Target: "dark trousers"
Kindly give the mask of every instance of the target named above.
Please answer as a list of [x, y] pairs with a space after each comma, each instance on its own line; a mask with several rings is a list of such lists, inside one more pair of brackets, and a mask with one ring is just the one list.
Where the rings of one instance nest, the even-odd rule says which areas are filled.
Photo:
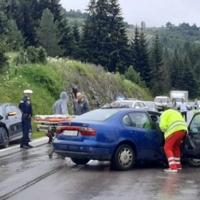
[[187, 112], [181, 112], [181, 113], [187, 123]]
[[21, 146], [26, 145], [28, 145], [29, 141], [30, 141], [29, 136], [29, 132], [31, 128], [31, 118], [22, 118], [22, 128], [23, 136], [21, 142]]

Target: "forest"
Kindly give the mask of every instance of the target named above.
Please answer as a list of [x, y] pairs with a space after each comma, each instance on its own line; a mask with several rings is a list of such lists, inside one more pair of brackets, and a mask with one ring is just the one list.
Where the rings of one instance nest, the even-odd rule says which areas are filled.
[[80, 61], [84, 63], [92, 63], [98, 66], [102, 66], [106, 71], [113, 73], [118, 72], [128, 79], [144, 87], [149, 88], [153, 95], [157, 95], [168, 94], [169, 90], [176, 89], [189, 91], [190, 98], [195, 98], [200, 96], [200, 28], [195, 25], [191, 25], [186, 22], [181, 23], [177, 26], [169, 22], [159, 28], [148, 28], [143, 21], [140, 26], [134, 25], [129, 25], [124, 19], [121, 13], [121, 8], [118, 0], [91, 0], [85, 13], [73, 10], [67, 11], [62, 7], [59, 0], [0, 0], [0, 67], [1, 73], [5, 73], [9, 65], [7, 56], [7, 52], [18, 52], [19, 55], [16, 60], [17, 65], [29, 63], [36, 63], [41, 62], [45, 63], [46, 57], [64, 57]]

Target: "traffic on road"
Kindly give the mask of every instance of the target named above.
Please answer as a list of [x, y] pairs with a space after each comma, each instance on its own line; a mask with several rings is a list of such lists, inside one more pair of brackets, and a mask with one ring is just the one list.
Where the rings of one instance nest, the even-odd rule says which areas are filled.
[[[156, 102], [164, 97], [159, 97], [154, 101], [143, 101], [135, 99], [123, 99], [115, 101], [81, 115], [77, 116], [55, 115], [38, 115], [35, 119], [40, 130], [52, 133], [53, 140], [47, 144], [48, 140], [38, 143], [32, 143], [34, 148], [20, 149], [17, 143], [8, 148], [0, 150], [0, 199], [42, 199], [48, 196], [48, 199], [63, 199], [65, 196], [68, 199], [123, 199], [129, 199], [130, 195], [134, 195], [138, 199], [175, 199], [179, 198], [184, 199], [197, 199], [200, 195], [198, 188], [199, 181], [200, 153], [200, 113], [196, 107], [190, 108], [196, 103], [188, 103], [190, 107], [187, 112], [188, 134], [182, 145], [182, 152], [181, 161], [183, 164], [183, 170], [176, 174], [170, 174], [162, 172], [168, 164], [164, 149], [164, 145], [165, 141], [163, 132], [159, 128], [160, 117], [163, 111], [173, 106], [170, 101], [158, 108]], [[6, 120], [15, 117], [17, 120], [18, 112], [12, 112], [1, 112], [1, 126], [5, 128]], [[87, 192], [83, 196], [83, 190]], [[18, 136], [22, 136], [22, 131]], [[136, 195], [134, 191], [138, 191]]]

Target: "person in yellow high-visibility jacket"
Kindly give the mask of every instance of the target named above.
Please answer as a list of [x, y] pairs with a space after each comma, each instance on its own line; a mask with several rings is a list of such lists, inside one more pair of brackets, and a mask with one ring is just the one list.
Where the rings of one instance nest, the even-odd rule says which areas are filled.
[[164, 150], [167, 158], [168, 160], [169, 168], [164, 170], [166, 171], [164, 172], [170, 172], [175, 173], [182, 169], [181, 160], [181, 152], [180, 148], [183, 141], [187, 133], [187, 125], [181, 114], [181, 113], [176, 110], [172, 109], [167, 109], [169, 110], [166, 110], [161, 114], [160, 121], [159, 125], [161, 130], [164, 132], [165, 140]]

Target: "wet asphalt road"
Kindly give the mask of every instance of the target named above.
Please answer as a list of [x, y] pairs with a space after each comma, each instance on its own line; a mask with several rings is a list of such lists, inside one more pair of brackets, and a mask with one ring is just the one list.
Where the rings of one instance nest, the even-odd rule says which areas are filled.
[[[6, 199], [13, 200], [21, 200], [26, 199], [30, 200], [34, 199], [41, 200], [45, 199], [52, 200], [105, 200], [103, 199], [112, 200], [130, 200], [128, 199], [138, 200], [196, 200], [200, 199], [200, 192], [199, 188], [200, 184], [200, 168], [191, 168], [185, 165], [183, 171], [177, 174], [167, 174], [163, 172], [163, 167], [157, 165], [151, 166], [143, 165], [127, 172], [112, 171], [108, 162], [91, 161], [87, 166], [77, 166], [69, 159], [62, 160], [55, 155], [51, 161], [48, 157], [48, 153], [50, 146], [46, 145], [29, 150], [22, 150], [11, 155], [0, 158], [0, 200]], [[190, 112], [188, 117], [190, 122], [190, 120], [193, 114]]]
[[91, 161], [87, 166], [80, 166], [74, 165], [70, 159], [62, 160], [56, 156], [51, 160], [48, 159], [47, 152], [50, 146], [47, 145], [29, 150], [22, 150], [22, 151], [6, 157], [0, 158], [0, 199], [19, 200], [27, 199], [32, 200], [42, 200], [46, 199], [51, 200], [107, 200], [155, 200], [196, 200], [200, 199], [200, 192], [199, 188], [200, 184], [200, 169], [184, 166], [183, 171], [177, 174], [165, 174], [161, 166], [142, 166], [126, 172], [114, 171], [110, 170], [109, 162], [105, 162]]

